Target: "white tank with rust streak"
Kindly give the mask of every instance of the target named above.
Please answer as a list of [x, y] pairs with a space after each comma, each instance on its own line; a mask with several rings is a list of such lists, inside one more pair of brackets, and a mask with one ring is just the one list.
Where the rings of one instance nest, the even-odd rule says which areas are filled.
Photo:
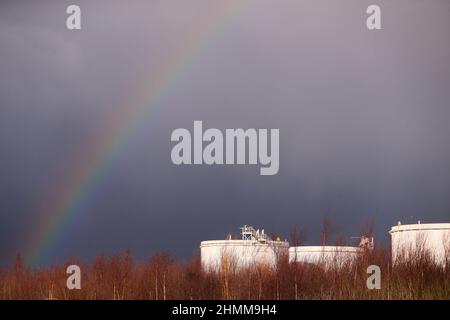
[[373, 237], [368, 237], [364, 236], [360, 238], [360, 242], [358, 246], [303, 246], [291, 247], [289, 250], [289, 262], [317, 264], [321, 264], [328, 268], [329, 267], [336, 266], [340, 267], [352, 262], [366, 250], [373, 250]]
[[399, 221], [397, 226], [393, 226], [389, 232], [391, 236], [392, 256], [392, 262], [397, 262], [401, 259], [405, 259], [407, 260], [416, 257], [423, 252], [429, 254], [436, 264], [445, 265], [446, 259], [450, 262], [450, 223], [431, 223], [421, 224], [419, 220], [418, 224], [412, 224], [402, 225]]
[[289, 250], [289, 261], [291, 262], [317, 264], [322, 264], [327, 267], [336, 266], [342, 266], [347, 263], [349, 263], [355, 259], [363, 252], [363, 248], [359, 247], [343, 246], [299, 246], [297, 247], [291, 247]]
[[258, 265], [273, 268], [279, 259], [288, 255], [289, 243], [285, 241], [275, 240], [270, 239], [263, 231], [256, 230], [250, 226], [245, 226], [241, 228], [241, 239], [236, 240], [232, 240], [230, 236], [227, 240], [218, 240], [204, 241], [200, 243], [202, 269], [206, 271], [227, 271], [237, 270]]

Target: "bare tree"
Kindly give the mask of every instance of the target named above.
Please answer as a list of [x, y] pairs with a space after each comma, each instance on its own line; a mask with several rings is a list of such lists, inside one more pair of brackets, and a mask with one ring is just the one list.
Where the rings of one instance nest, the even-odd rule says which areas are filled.
[[322, 246], [326, 246], [329, 243], [331, 235], [333, 230], [333, 226], [332, 221], [327, 215], [323, 220], [322, 227], [321, 242]]
[[307, 231], [306, 227], [300, 228], [295, 226], [295, 227], [292, 228], [289, 235], [289, 240], [290, 246], [301, 246], [306, 242], [307, 238]]

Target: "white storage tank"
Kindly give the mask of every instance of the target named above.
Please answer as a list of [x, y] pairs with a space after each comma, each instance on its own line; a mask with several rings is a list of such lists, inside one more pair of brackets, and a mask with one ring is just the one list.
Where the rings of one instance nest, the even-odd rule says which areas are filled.
[[358, 247], [336, 246], [301, 246], [297, 247], [291, 247], [289, 250], [289, 262], [295, 262], [317, 264], [323, 264], [328, 267], [333, 265], [340, 266], [353, 260], [360, 254], [362, 253], [362, 248]]
[[446, 265], [446, 259], [450, 262], [450, 223], [431, 223], [421, 224], [420, 221], [416, 224], [412, 224], [402, 225], [399, 221], [397, 226], [393, 226], [389, 232], [391, 236], [392, 260], [395, 263], [401, 260], [407, 260], [418, 256], [423, 253], [427, 254], [436, 264], [442, 265]]
[[250, 226], [245, 226], [241, 228], [241, 239], [236, 240], [232, 240], [230, 236], [227, 240], [218, 240], [204, 241], [200, 243], [202, 269], [206, 271], [232, 271], [257, 265], [271, 268], [275, 267], [278, 260], [288, 256], [289, 243], [285, 241], [275, 240], [270, 239], [263, 231], [256, 230]]
[[294, 262], [301, 263], [322, 264], [327, 268], [334, 266], [340, 267], [353, 261], [367, 249], [371, 250], [373, 247], [373, 237], [362, 237], [359, 246], [303, 246], [291, 247], [289, 250], [289, 262], [292, 263]]

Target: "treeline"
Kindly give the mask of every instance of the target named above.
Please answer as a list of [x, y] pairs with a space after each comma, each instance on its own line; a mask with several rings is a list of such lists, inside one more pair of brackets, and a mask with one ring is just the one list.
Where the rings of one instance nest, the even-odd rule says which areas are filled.
[[[382, 247], [377, 247], [372, 251], [368, 251], [355, 261], [331, 266], [292, 263], [288, 263], [287, 258], [281, 257], [275, 268], [256, 266], [243, 270], [223, 268], [218, 273], [206, 273], [201, 270], [200, 257], [196, 255], [187, 261], [181, 262], [175, 260], [169, 253], [163, 252], [155, 254], [145, 262], [136, 262], [129, 251], [111, 257], [97, 256], [91, 264], [72, 261], [46, 268], [34, 269], [24, 267], [20, 255], [11, 268], [0, 269], [0, 299], [148, 299], [153, 300], [176, 299], [450, 299], [450, 276], [448, 270], [449, 266], [435, 265], [426, 253], [419, 253], [412, 259], [401, 261], [392, 267], [390, 252]], [[80, 290], [68, 290], [66, 286], [66, 267], [72, 263], [80, 266], [82, 274]], [[366, 268], [370, 265], [378, 265], [381, 269], [381, 289], [368, 290], [366, 284], [368, 276]]]

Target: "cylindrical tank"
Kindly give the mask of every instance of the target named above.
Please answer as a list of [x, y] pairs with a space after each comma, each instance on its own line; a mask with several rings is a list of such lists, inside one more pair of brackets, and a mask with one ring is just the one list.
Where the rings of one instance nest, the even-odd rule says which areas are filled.
[[288, 255], [289, 243], [284, 241], [274, 241], [270, 240], [265, 242], [261, 242], [256, 240], [213, 240], [211, 241], [204, 241], [200, 243], [202, 269], [206, 271], [213, 271], [236, 270], [257, 265], [264, 265], [273, 268], [279, 259]]
[[322, 264], [326, 267], [337, 266], [341, 266], [354, 260], [363, 252], [363, 248], [359, 247], [345, 246], [298, 246], [296, 247], [291, 247], [289, 250], [289, 262], [307, 263], [316, 264]]
[[404, 260], [426, 256], [430, 257], [436, 264], [445, 265], [446, 259], [450, 261], [450, 223], [443, 223], [411, 224], [403, 225], [399, 222], [397, 226], [393, 226], [389, 232], [391, 236], [392, 256], [392, 261], [395, 263]]

